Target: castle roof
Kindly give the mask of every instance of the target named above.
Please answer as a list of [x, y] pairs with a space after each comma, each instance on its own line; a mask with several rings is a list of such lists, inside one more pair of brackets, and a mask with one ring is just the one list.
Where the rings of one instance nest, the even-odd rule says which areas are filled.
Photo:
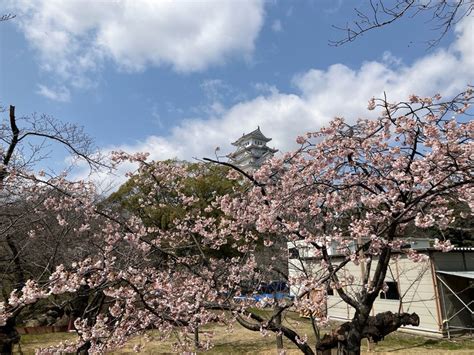
[[[233, 159], [239, 156], [243, 156], [246, 152], [251, 155], [252, 155], [252, 150], [255, 149], [255, 145], [250, 147], [243, 147], [227, 155], [225, 155], [229, 158]], [[265, 146], [256, 148], [264, 153], [268, 152], [275, 153], [279, 150]]]
[[271, 141], [271, 138], [269, 138], [265, 137], [261, 131], [259, 126], [257, 129], [247, 134], [245, 134], [234, 142], [231, 144], [235, 146], [240, 146], [242, 142], [248, 140], [252, 138], [257, 139], [262, 141], [267, 142]]

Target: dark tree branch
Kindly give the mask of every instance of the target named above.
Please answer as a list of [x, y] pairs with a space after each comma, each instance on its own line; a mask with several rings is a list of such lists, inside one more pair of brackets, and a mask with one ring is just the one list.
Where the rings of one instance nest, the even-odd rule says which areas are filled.
[[5, 21], [7, 21], [12, 19], [16, 17], [17, 16], [11, 13], [5, 13], [7, 14], [0, 15], [0, 22]]
[[6, 153], [3, 159], [3, 166], [0, 171], [0, 182], [3, 182], [7, 174], [6, 169], [10, 162], [16, 147], [19, 141], [19, 136], [20, 132], [18, 128], [16, 123], [15, 110], [15, 106], [10, 106], [9, 113], [9, 119], [12, 136]]
[[259, 323], [253, 323], [248, 321], [241, 316], [237, 316], [237, 322], [245, 328], [249, 330], [256, 331], [260, 331], [262, 328], [274, 332], [281, 332], [284, 336], [295, 344], [304, 354], [309, 355], [313, 355], [314, 353], [310, 346], [305, 342], [303, 342], [295, 331], [282, 325], [277, 325], [273, 322], [268, 322], [263, 318], [251, 312], [249, 313], [250, 317]]
[[370, 0], [368, 9], [363, 10], [355, 8], [355, 20], [345, 26], [332, 26], [345, 33], [345, 37], [335, 40], [330, 40], [329, 44], [333, 46], [340, 46], [353, 41], [370, 31], [382, 28], [400, 20], [402, 18], [407, 16], [413, 18], [422, 14], [427, 14], [431, 17], [430, 21], [434, 22], [433, 30], [438, 31], [439, 35], [434, 39], [428, 41], [429, 48], [437, 45], [453, 27], [457, 23], [463, 18], [469, 16], [474, 9], [474, 0], [432, 0], [428, 1], [406, 0]]

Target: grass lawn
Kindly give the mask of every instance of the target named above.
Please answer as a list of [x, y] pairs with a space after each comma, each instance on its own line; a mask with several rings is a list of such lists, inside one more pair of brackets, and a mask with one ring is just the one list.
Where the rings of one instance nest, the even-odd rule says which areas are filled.
[[[442, 354], [451, 353], [474, 354], [474, 338], [464, 337], [452, 340], [442, 339], [436, 339], [410, 335], [397, 331], [375, 346], [374, 352], [380, 354], [386, 353], [411, 354]], [[231, 332], [223, 326], [208, 326], [200, 329], [200, 337], [212, 334], [214, 347], [205, 354], [276, 354], [274, 335], [264, 336], [257, 332], [248, 331], [237, 324]], [[75, 336], [70, 333], [52, 333], [39, 335], [23, 335], [21, 339], [21, 348], [24, 354], [33, 354], [36, 348], [52, 345], [63, 340], [73, 340]], [[118, 354], [131, 353], [134, 345], [140, 343], [146, 345], [141, 353], [150, 354], [166, 354], [173, 353], [172, 343], [177, 339], [159, 340], [157, 332], [149, 332], [151, 341], [145, 343], [143, 338], [136, 338], [129, 342], [125, 348], [114, 353]], [[310, 336], [311, 332], [310, 322], [304, 318], [299, 318], [297, 314], [291, 314], [285, 321], [299, 330], [302, 334], [306, 333], [312, 345], [315, 339]], [[287, 354], [296, 354], [300, 353], [294, 345], [284, 339], [284, 344]], [[363, 343], [365, 348], [367, 343], [364, 339]]]

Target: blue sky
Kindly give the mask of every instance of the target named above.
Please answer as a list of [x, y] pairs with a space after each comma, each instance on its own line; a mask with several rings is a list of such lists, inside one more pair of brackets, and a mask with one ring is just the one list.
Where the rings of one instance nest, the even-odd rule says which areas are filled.
[[471, 17], [458, 24], [435, 49], [428, 50], [426, 41], [436, 36], [422, 17], [415, 21], [405, 19], [390, 27], [368, 33], [354, 42], [340, 47], [328, 46], [328, 40], [341, 38], [344, 34], [334, 29], [331, 25], [343, 25], [354, 18], [353, 7], [364, 7], [365, 1], [333, 0], [293, 1], [273, 0], [159, 1], [18, 0], [4, 2], [6, 9], [18, 15], [15, 19], [0, 24], [0, 104], [15, 104], [19, 115], [35, 112], [50, 114], [61, 120], [83, 125], [101, 148], [151, 152], [155, 159], [213, 156], [215, 146], [220, 146], [224, 153], [232, 149], [229, 142], [260, 125], [265, 135], [273, 138], [271, 144], [282, 151], [291, 149], [298, 134], [317, 129], [337, 114], [350, 120], [366, 115], [367, 101], [373, 96], [379, 96], [385, 91], [394, 100], [405, 98], [410, 94], [432, 95], [438, 92], [449, 95], [461, 90], [474, 79], [473, 21]]

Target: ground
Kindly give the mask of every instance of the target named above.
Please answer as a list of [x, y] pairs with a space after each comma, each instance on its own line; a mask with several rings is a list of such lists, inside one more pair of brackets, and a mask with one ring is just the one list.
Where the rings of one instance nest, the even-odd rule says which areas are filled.
[[[429, 354], [474, 354], [474, 337], [463, 337], [451, 340], [430, 338], [415, 336], [400, 332], [396, 332], [387, 337], [375, 346], [374, 352], [378, 354], [388, 353], [409, 354]], [[265, 337], [258, 333], [249, 331], [236, 324], [231, 334], [222, 326], [211, 326], [201, 329], [201, 337], [213, 333], [213, 341], [215, 346], [205, 354], [276, 354], [273, 333]], [[21, 349], [24, 354], [34, 354], [34, 350], [39, 347], [52, 345], [63, 340], [74, 339], [74, 334], [68, 333], [52, 333], [39, 335], [23, 335], [21, 341]], [[137, 338], [132, 341], [123, 349], [114, 353], [119, 354], [132, 353], [134, 344], [143, 343], [145, 347], [142, 353], [147, 354], [162, 354], [173, 353], [172, 343], [176, 340], [159, 341], [157, 333], [150, 332], [151, 341], [147, 343], [141, 338]], [[296, 314], [292, 314], [286, 321], [307, 334], [311, 334], [310, 324], [308, 320], [300, 318]], [[299, 352], [294, 345], [285, 341], [284, 345], [287, 350], [287, 354], [298, 354]], [[364, 340], [364, 351], [367, 346]]]

